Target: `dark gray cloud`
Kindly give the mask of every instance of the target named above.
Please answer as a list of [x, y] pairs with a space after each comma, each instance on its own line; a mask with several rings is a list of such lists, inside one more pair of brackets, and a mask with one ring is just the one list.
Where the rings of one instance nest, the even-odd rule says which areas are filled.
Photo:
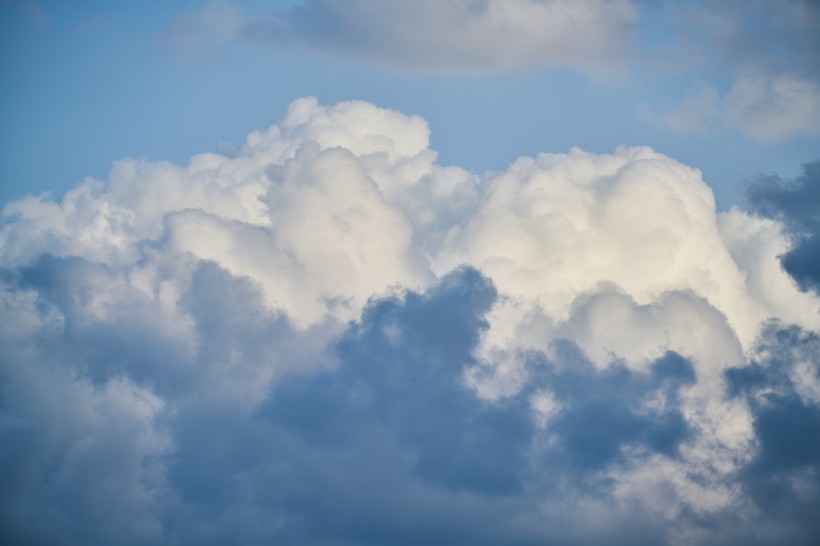
[[757, 349], [760, 357], [746, 367], [729, 369], [726, 373], [729, 394], [746, 399], [754, 415], [754, 428], [758, 445], [756, 455], [741, 473], [741, 481], [763, 513], [780, 524], [780, 539], [791, 544], [817, 544], [820, 539], [820, 525], [816, 516], [820, 511], [820, 407], [820, 392], [806, 389], [805, 375], [820, 379], [820, 338], [816, 333], [803, 331], [799, 327], [770, 322], [761, 335]]
[[[630, 445], [638, 445], [674, 458], [678, 446], [688, 433], [688, 425], [678, 409], [678, 389], [695, 381], [694, 369], [688, 361], [672, 351], [653, 364], [648, 374], [635, 373], [621, 365], [615, 364], [601, 371], [596, 371], [593, 366], [579, 355], [562, 365], [557, 372], [547, 367], [545, 382], [565, 408], [553, 422], [550, 431], [563, 441], [561, 448], [549, 457], [561, 456], [563, 465], [586, 471], [598, 470], [623, 457], [622, 447]], [[649, 396], [662, 394], [667, 404], [663, 410], [643, 412]]]
[[[418, 543], [537, 544], [591, 540], [583, 531], [583, 514], [557, 531], [539, 521], [539, 502], [558, 493], [566, 476], [572, 475], [571, 491], [590, 487], [601, 497], [610, 494], [606, 480], [598, 485], [594, 475], [612, 465], [640, 464], [625, 457], [621, 448], [635, 446], [672, 456], [688, 430], [675, 404], [677, 389], [695, 381], [691, 364], [672, 352], [654, 364], [649, 374], [634, 373], [619, 365], [600, 373], [575, 350], [559, 364], [535, 356], [531, 386], [515, 396], [492, 402], [481, 399], [463, 382], [465, 368], [476, 365], [472, 352], [485, 325], [483, 315], [496, 298], [494, 287], [474, 269], [463, 269], [444, 278], [441, 285], [426, 293], [373, 301], [365, 310], [360, 321], [351, 325], [336, 346], [338, 366], [308, 375], [299, 374], [281, 380], [256, 413], [257, 431], [231, 430], [229, 440], [219, 440], [220, 429], [187, 422], [177, 437], [187, 437], [170, 471], [185, 501], [199, 505], [203, 498], [227, 511], [236, 498], [237, 481], [210, 479], [214, 468], [230, 469], [228, 475], [252, 474], [251, 486], [279, 518], [282, 526], [272, 536], [296, 543], [393, 544]], [[538, 429], [528, 398], [536, 389], [553, 388], [566, 408], [548, 432]], [[664, 411], [647, 411], [645, 401], [661, 392], [669, 396]], [[630, 515], [640, 534], [658, 532]], [[201, 453], [216, 444], [227, 446], [203, 460]], [[613, 541], [634, 542], [635, 534], [611, 535]], [[550, 448], [539, 447], [550, 435]]]
[[792, 180], [784, 179], [777, 175], [761, 176], [749, 183], [747, 191], [749, 202], [753, 211], [783, 223], [794, 244], [793, 248], [783, 255], [781, 260], [784, 268], [798, 283], [802, 289], [820, 291], [820, 161], [814, 161], [804, 165], [802, 174]]
[[[235, 506], [239, 514], [214, 533], [202, 531], [203, 511], [218, 500], [220, 480], [232, 480], [231, 469], [248, 467], [239, 450], [250, 444], [239, 439], [255, 436], [254, 422], [245, 418], [267, 391], [271, 380], [292, 365], [309, 371], [311, 363], [322, 362], [323, 344], [312, 346], [307, 340], [325, 339], [324, 324], [296, 332], [284, 317], [265, 308], [258, 288], [247, 279], [234, 277], [210, 261], [195, 263], [181, 297], [181, 313], [168, 314], [154, 299], [123, 283], [120, 271], [80, 258], [59, 258], [45, 253], [24, 269], [3, 271], [0, 277], [4, 306], [0, 359], [0, 467], [0, 542], [7, 544], [191, 544], [240, 537], [234, 543], [257, 543], [262, 535], [254, 530], [240, 532], [242, 517], [246, 521], [255, 508]], [[211, 478], [197, 483], [197, 503], [188, 505], [176, 478], [206, 466]], [[202, 439], [212, 439], [181, 471], [174, 464]], [[221, 512], [215, 522], [226, 520]]]
[[[552, 360], [534, 352], [530, 358], [531, 381], [519, 394], [492, 402], [480, 398], [464, 381], [464, 370], [479, 365], [472, 353], [486, 325], [484, 315], [497, 297], [493, 285], [473, 268], [455, 271], [429, 291], [373, 300], [335, 343], [334, 356], [316, 350], [299, 372], [287, 372], [263, 398], [241, 402], [253, 389], [232, 393], [231, 374], [251, 374], [256, 364], [273, 367], [292, 341], [310, 343], [283, 318], [261, 308], [258, 287], [206, 261], [195, 267], [181, 300], [199, 340], [192, 356], [174, 346], [164, 328], [144, 324], [148, 311], [135, 303], [123, 314], [106, 316], [104, 331], [77, 303], [97, 275], [112, 275], [105, 267], [80, 259], [43, 256], [30, 267], [3, 275], [16, 292], [36, 293], [34, 309], [58, 311], [62, 318], [54, 329], [38, 327], [41, 337], [34, 345], [5, 340], [2, 401], [3, 537], [8, 543], [35, 544], [210, 544], [230, 542], [236, 544], [413, 544], [424, 543], [531, 544], [606, 542], [616, 544], [664, 543], [667, 538], [661, 524], [627, 507], [614, 521], [590, 523], [579, 507], [589, 498], [607, 499], [613, 492], [606, 470], [644, 465], [644, 455], [627, 455], [628, 449], [675, 458], [678, 446], [691, 433], [679, 410], [678, 392], [696, 380], [690, 362], [670, 352], [643, 373], [616, 364], [600, 372], [568, 341]], [[529, 397], [545, 389], [553, 392], [562, 409], [545, 427], [538, 425]], [[563, 504], [562, 510], [543, 511], [543, 502]], [[667, 401], [661, 409], [646, 403], [661, 396]], [[39, 397], [49, 392], [57, 408]], [[20, 368], [36, 366], [35, 378]], [[34, 378], [48, 383], [37, 390]]]

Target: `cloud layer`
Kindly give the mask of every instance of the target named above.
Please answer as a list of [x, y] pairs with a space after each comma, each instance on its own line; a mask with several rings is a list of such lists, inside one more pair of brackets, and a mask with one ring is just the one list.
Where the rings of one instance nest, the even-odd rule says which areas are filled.
[[704, 133], [728, 126], [762, 143], [820, 136], [820, 82], [817, 75], [820, 28], [820, 7], [810, 0], [793, 0], [778, 2], [728, 0], [718, 4], [697, 0], [683, 3], [630, 0], [349, 0], [301, 0], [283, 8], [245, 15], [239, 6], [224, 0], [213, 0], [179, 19], [169, 34], [175, 42], [223, 44], [236, 40], [249, 41], [280, 49], [293, 48], [330, 56], [341, 56], [376, 64], [389, 70], [422, 73], [485, 75], [506, 71], [559, 66], [618, 81], [629, 80], [652, 91], [656, 104], [639, 106], [645, 119], [676, 131]]
[[[707, 77], [713, 84], [696, 83], [692, 92], [684, 96], [674, 110], [658, 117], [659, 121], [674, 129], [701, 131], [718, 122], [735, 128], [756, 141], [767, 143], [798, 137], [815, 137], [820, 135], [820, 82], [817, 77], [818, 55], [820, 44], [820, 10], [816, 2], [802, 0], [774, 3], [754, 0], [750, 2], [732, 1], [719, 3], [693, 2], [674, 6], [669, 16], [679, 21], [677, 32], [670, 33], [689, 64], [713, 73]], [[718, 93], [716, 88], [725, 77], [715, 77], [715, 68], [723, 74], [732, 73], [731, 84]]]
[[775, 175], [759, 177], [750, 184], [748, 193], [751, 207], [761, 214], [780, 220], [793, 241], [793, 246], [782, 258], [782, 265], [798, 282], [803, 289], [808, 290], [820, 291], [820, 217], [817, 212], [816, 204], [820, 198], [820, 162], [816, 161], [804, 165], [802, 174], [794, 180], [784, 180]]
[[610, 70], [627, 46], [631, 32], [638, 20], [638, 10], [630, 0], [607, 2], [588, 0], [572, 2], [561, 0], [482, 0], [423, 0], [412, 2], [393, 0], [374, 2], [367, 0], [310, 0], [295, 5], [266, 19], [255, 19], [246, 30], [251, 36], [284, 44], [290, 44], [363, 58], [399, 68], [430, 70], [452, 69], [470, 72], [482, 72], [548, 63], [565, 64], [595, 71]]
[[0, 233], [2, 534], [5, 542], [43, 544], [239, 543], [334, 544], [413, 543], [537, 544], [640, 543], [667, 544], [814, 543], [820, 532], [810, 516], [818, 509], [820, 451], [811, 438], [820, 405], [818, 297], [815, 277], [789, 266], [789, 258], [817, 237], [812, 214], [814, 165], [791, 187], [752, 190], [753, 212], [736, 209], [719, 214], [699, 172], [648, 148], [623, 148], [602, 156], [578, 150], [520, 158], [503, 172], [480, 175], [436, 162], [425, 120], [358, 101], [325, 106], [310, 98], [295, 100], [282, 121], [250, 136], [236, 155], [201, 154], [185, 165], [131, 160], [116, 162], [106, 183], [89, 179], [55, 202], [42, 195], [7, 204]]

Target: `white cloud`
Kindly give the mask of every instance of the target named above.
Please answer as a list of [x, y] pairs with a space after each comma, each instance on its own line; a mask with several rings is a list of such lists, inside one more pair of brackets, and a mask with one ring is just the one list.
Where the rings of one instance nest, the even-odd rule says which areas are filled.
[[795, 290], [795, 281], [783, 273], [780, 257], [787, 252], [791, 245], [787, 234], [779, 223], [752, 215], [738, 208], [733, 208], [719, 216], [719, 227], [723, 239], [733, 259], [743, 271], [745, 286], [754, 299], [762, 303], [762, 310], [750, 318], [756, 321], [762, 321], [772, 317], [777, 317], [786, 322], [804, 324], [815, 329], [816, 311], [812, 306], [804, 306], [806, 294]]
[[[740, 503], [736, 472], [755, 457], [755, 421], [745, 398], [725, 397], [724, 371], [747, 363], [765, 320], [774, 317], [810, 331], [820, 328], [818, 296], [800, 291], [778, 262], [789, 243], [780, 224], [735, 210], [719, 214], [699, 172], [648, 148], [620, 148], [610, 155], [578, 151], [521, 158], [503, 172], [478, 176], [458, 167], [437, 166], [425, 120], [358, 101], [323, 106], [311, 98], [294, 101], [282, 122], [252, 135], [234, 156], [202, 153], [185, 165], [127, 160], [116, 163], [106, 183], [88, 180], [56, 203], [43, 196], [8, 204], [0, 231], [3, 434], [37, 456], [29, 464], [15, 452], [8, 456], [24, 470], [14, 489], [31, 508], [49, 506], [57, 516], [99, 529], [97, 541], [118, 541], [120, 532], [153, 542], [171, 519], [190, 543], [211, 531], [243, 533], [247, 543], [289, 527], [290, 498], [271, 499], [261, 488], [301, 495], [304, 483], [336, 479], [334, 503], [362, 484], [338, 472], [334, 452], [315, 447], [352, 441], [353, 454], [375, 457], [371, 472], [405, 472], [401, 500], [417, 509], [421, 498], [447, 505], [460, 487], [510, 516], [509, 504], [492, 504], [497, 486], [531, 509], [555, 503], [555, 492], [537, 478], [544, 460], [558, 467], [577, 505], [593, 502], [572, 484], [572, 472], [595, 471], [604, 480], [613, 479], [611, 518], [632, 517], [631, 503], [654, 505], [659, 518], [675, 519], [687, 533], [686, 510], [716, 516]], [[604, 403], [612, 405], [614, 434], [595, 436], [599, 450], [571, 458], [590, 438], [575, 435], [573, 424]], [[502, 470], [474, 443], [498, 437], [510, 441], [488, 456], [534, 466], [533, 489], [515, 490], [520, 468]], [[817, 374], [800, 350], [789, 375], [804, 404], [815, 403]], [[54, 461], [67, 496], [84, 476], [91, 482], [76, 507], [48, 496], [49, 461]], [[463, 425], [480, 427], [453, 447], [471, 466], [459, 467], [440, 449]], [[538, 438], [513, 404], [519, 394], [537, 422]], [[475, 273], [449, 274], [466, 263], [493, 281], [500, 297]], [[430, 384], [451, 390], [429, 392], [448, 401], [428, 406], [421, 403]], [[205, 522], [195, 514], [210, 501], [217, 515]], [[455, 364], [479, 394], [495, 401], [472, 399]], [[500, 431], [492, 424], [503, 417], [521, 425]], [[295, 399], [268, 399], [275, 384]], [[375, 402], [407, 404], [382, 415]], [[281, 380], [294, 371], [306, 382]], [[235, 497], [243, 501], [228, 510], [224, 504]], [[368, 514], [371, 497], [357, 506]]]
[[[759, 321], [786, 311], [776, 303], [790, 293], [789, 319], [814, 328], [812, 300], [796, 290], [787, 275], [776, 268], [775, 253], [765, 257], [779, 283], [759, 283], [751, 293], [747, 281], [764, 265], [736, 259], [719, 228], [712, 195], [698, 172], [648, 148], [621, 148], [611, 155], [596, 155], [578, 150], [517, 160], [508, 170], [482, 179], [461, 169], [435, 165], [436, 153], [428, 148], [429, 131], [424, 120], [357, 101], [324, 107], [311, 98], [294, 101], [282, 123], [250, 135], [244, 148], [233, 157], [210, 154], [195, 156], [187, 166], [127, 160], [114, 164], [108, 185], [91, 180], [68, 193], [59, 205], [41, 197], [10, 203], [3, 212], [6, 223], [0, 230], [2, 259], [8, 265], [24, 265], [43, 251], [59, 256], [78, 256], [127, 270], [142, 261], [149, 247], [161, 262], [188, 254], [219, 263], [236, 275], [248, 276], [263, 287], [269, 304], [306, 326], [328, 314], [351, 319], [373, 293], [381, 293], [396, 283], [409, 287], [425, 286], [461, 263], [474, 265], [494, 279], [503, 294], [524, 301], [533, 301], [552, 322], [568, 320], [575, 299], [610, 283], [642, 305], [650, 304], [669, 291], [691, 291], [724, 314], [745, 348], [753, 340]], [[742, 244], [743, 234], [733, 233], [733, 245]]]
[[[533, 339], [569, 320], [581, 300], [609, 285], [643, 307], [662, 300], [668, 292], [689, 292], [720, 312], [745, 349], [749, 347], [762, 320], [775, 316], [815, 329], [817, 300], [797, 290], [776, 259], [789, 245], [773, 224], [744, 218], [737, 212], [716, 215], [712, 194], [697, 172], [647, 148], [621, 148], [610, 156], [577, 151], [520, 159], [504, 171], [482, 179], [461, 169], [436, 165], [425, 120], [356, 101], [325, 107], [310, 98], [293, 102], [282, 123], [250, 135], [244, 148], [233, 157], [210, 154], [195, 156], [187, 166], [127, 160], [115, 163], [107, 184], [90, 180], [67, 194], [59, 205], [41, 197], [10, 203], [4, 211], [0, 250], [5, 266], [23, 266], [45, 251], [57, 256], [77, 256], [115, 268], [156, 298], [157, 270], [188, 256], [214, 261], [235, 275], [251, 277], [264, 291], [267, 303], [303, 326], [318, 323], [328, 314], [344, 320], [355, 317], [369, 298], [394, 286], [423, 287], [460, 264], [472, 264], [491, 277], [523, 321], [543, 315]], [[747, 242], [765, 233], [771, 244], [762, 246]], [[759, 222], [752, 232], [737, 223]], [[506, 334], [515, 343], [522, 332]]]
[[[575, 150], [567, 154], [543, 154], [535, 158], [521, 158], [505, 172], [490, 178], [481, 206], [473, 216], [449, 230], [443, 248], [433, 258], [433, 269], [440, 273], [460, 263], [471, 263], [492, 277], [502, 293], [524, 300], [536, 298], [542, 311], [553, 320], [566, 320], [577, 297], [600, 288], [600, 283], [612, 283], [643, 305], [655, 301], [670, 290], [692, 291], [722, 312], [745, 347], [754, 339], [759, 322], [774, 313], [768, 300], [749, 295], [746, 285], [746, 273], [736, 264], [719, 230], [712, 193], [702, 181], [699, 172], [646, 148], [622, 148], [612, 155], [597, 155]], [[807, 301], [791, 282], [791, 297]], [[789, 277], [781, 271], [783, 285], [790, 285]], [[815, 300], [805, 308], [814, 310]]]

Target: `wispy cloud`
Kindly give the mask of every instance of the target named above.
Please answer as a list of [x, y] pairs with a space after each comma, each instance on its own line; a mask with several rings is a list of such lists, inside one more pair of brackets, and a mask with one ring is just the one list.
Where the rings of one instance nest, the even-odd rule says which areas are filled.
[[794, 241], [794, 245], [782, 258], [783, 265], [805, 290], [811, 289], [820, 292], [820, 217], [817, 211], [817, 204], [820, 199], [820, 162], [816, 161], [803, 165], [803, 172], [795, 180], [784, 180], [777, 175], [759, 176], [748, 185], [748, 196], [752, 209], [769, 217], [775, 218], [782, 222], [790, 237]]
[[762, 141], [773, 141], [796, 135], [820, 136], [820, 86], [818, 82], [789, 75], [767, 75], [752, 71], [746, 71], [735, 81], [726, 98], [728, 118], [751, 136]]
[[269, 14], [245, 18], [242, 30], [234, 25], [239, 10], [226, 2], [212, 2], [182, 21], [174, 33], [180, 35], [210, 36], [215, 40], [241, 36], [279, 46], [301, 47], [331, 55], [344, 55], [378, 63], [391, 68], [427, 71], [451, 70], [479, 73], [544, 64], [568, 65], [595, 72], [610, 72], [629, 48], [632, 31], [638, 16], [637, 8], [628, 0], [609, 2], [590, 0], [571, 2], [560, 0], [492, 0], [486, 1], [458, 0], [405, 2], [397, 0], [376, 2], [368, 0], [339, 1], [335, 0], [309, 0]]
[[690, 78], [686, 94], [666, 99], [667, 105], [650, 104], [642, 107], [644, 119], [676, 131], [704, 133], [730, 125], [756, 141], [772, 142], [820, 134], [820, 84], [816, 72], [820, 42], [820, 12], [814, 3], [800, 0], [785, 2], [657, 3], [629, 1], [499, 0], [453, 0], [439, 1], [307, 0], [265, 13], [245, 14], [239, 7], [223, 0], [207, 3], [180, 19], [170, 33], [177, 41], [218, 44], [236, 40], [257, 42], [273, 48], [295, 48], [330, 56], [342, 56], [373, 63], [392, 70], [431, 73], [486, 75], [514, 69], [563, 66], [597, 76], [607, 75], [654, 85], [668, 96], [668, 78]]
[[175, 23], [169, 31], [168, 35], [169, 39], [182, 44], [209, 43], [216, 44], [228, 42], [240, 36], [246, 24], [245, 16], [239, 7], [227, 1], [215, 0], [206, 3], [198, 9], [182, 15]]
[[735, 79], [731, 87], [722, 97], [716, 88], [705, 82], [698, 82], [671, 110], [654, 113], [645, 104], [640, 111], [644, 119], [677, 131], [695, 132], [701, 134], [718, 127], [734, 127], [755, 140], [766, 143], [802, 136], [809, 137], [820, 135], [820, 87], [815, 81], [788, 75], [764, 74], [758, 71], [745, 70]]

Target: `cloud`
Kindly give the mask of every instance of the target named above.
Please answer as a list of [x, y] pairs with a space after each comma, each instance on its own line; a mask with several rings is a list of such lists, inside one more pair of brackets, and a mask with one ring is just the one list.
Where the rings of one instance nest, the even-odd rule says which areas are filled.
[[171, 448], [172, 440], [157, 421], [166, 406], [163, 400], [122, 374], [97, 385], [84, 373], [80, 352], [73, 348], [70, 334], [64, 336], [65, 320], [56, 307], [41, 300], [34, 292], [5, 277], [2, 284], [3, 317], [2, 338], [2, 427], [3, 447], [0, 451], [3, 491], [0, 501], [0, 535], [6, 543], [61, 543], [65, 544], [156, 541], [162, 539], [162, 528], [155, 512], [153, 499], [164, 489], [164, 469], [160, 459]]
[[[724, 127], [736, 128], [752, 139], [766, 143], [801, 137], [816, 137], [820, 131], [820, 82], [817, 77], [818, 55], [820, 48], [820, 11], [816, 2], [799, 0], [775, 3], [753, 0], [748, 2], [728, 1], [719, 4], [697, 1], [681, 3], [641, 3], [640, 53], [634, 59], [644, 74], [667, 74], [689, 79], [692, 83], [684, 85], [685, 93], [667, 98], [651, 107], [642, 106], [642, 115], [648, 121], [679, 131], [701, 133]], [[680, 88], [680, 83], [671, 80], [670, 84]]]
[[401, 69], [420, 70], [451, 70], [480, 73], [541, 64], [567, 65], [595, 72], [611, 71], [627, 47], [638, 16], [637, 7], [627, 0], [608, 2], [585, 0], [580, 2], [521, 0], [460, 0], [404, 2], [393, 0], [387, 2], [320, 0], [307, 0], [265, 17], [249, 18], [243, 33], [250, 38], [284, 46], [296, 46], [327, 53], [347, 55]]
[[772, 322], [767, 326], [756, 349], [757, 356], [749, 367], [727, 370], [730, 393], [748, 400], [754, 414], [754, 426], [758, 442], [756, 455], [742, 473], [743, 482], [762, 511], [778, 515], [786, 524], [785, 529], [778, 529], [780, 536], [794, 543], [809, 544], [818, 541], [820, 530], [813, 515], [820, 507], [820, 445], [814, 432], [820, 425], [820, 340], [815, 332], [806, 332], [797, 327]]
[[185, 14], [178, 19], [168, 33], [168, 38], [176, 43], [185, 44], [199, 44], [204, 43], [217, 44], [229, 42], [240, 35], [245, 25], [245, 16], [239, 7], [226, 1], [218, 0], [212, 0], [205, 3], [198, 9]]
[[[234, 155], [200, 154], [186, 165], [130, 160], [115, 162], [107, 181], [86, 180], [56, 202], [43, 195], [7, 204], [0, 227], [0, 524], [3, 542], [78, 544], [135, 543], [340, 544], [446, 542], [486, 544], [692, 543], [733, 544], [781, 533], [808, 544], [817, 534], [807, 515], [816, 504], [815, 444], [797, 441], [801, 422], [812, 424], [820, 400], [815, 369], [818, 295], [801, 291], [778, 261], [816, 227], [807, 195], [812, 166], [792, 187], [757, 192], [751, 211], [718, 212], [699, 172], [648, 148], [619, 148], [609, 155], [579, 151], [520, 158], [504, 171], [480, 175], [436, 162], [425, 120], [358, 101], [324, 106], [310, 98], [294, 101], [281, 122], [254, 133]], [[775, 508], [760, 499], [769, 488], [778, 492]]]
[[[740, 269], [718, 226], [723, 215], [716, 215], [711, 190], [702, 182], [699, 172], [646, 148], [621, 148], [611, 155], [595, 155], [576, 149], [567, 154], [542, 154], [534, 158], [521, 158], [502, 173], [489, 176], [480, 208], [463, 223], [452, 227], [432, 254], [434, 271], [444, 272], [461, 263], [471, 263], [493, 278], [502, 293], [523, 300], [538, 298], [539, 308], [552, 321], [565, 321], [577, 297], [600, 290], [602, 283], [611, 283], [642, 305], [656, 300], [669, 291], [691, 291], [703, 297], [723, 314], [746, 348], [755, 336], [759, 322], [773, 315], [768, 298], [749, 297], [746, 272]], [[794, 312], [803, 306], [804, 296], [784, 290], [781, 295], [795, 302]], [[814, 314], [814, 302], [804, 309]], [[771, 279], [790, 281], [782, 274]]]
[[652, 114], [646, 106], [641, 112], [642, 116], [649, 121], [654, 122], [674, 130], [701, 133], [707, 132], [719, 116], [719, 93], [713, 86], [705, 82], [697, 82], [691, 91], [683, 97], [678, 105], [670, 111], [660, 114]]
[[820, 87], [814, 79], [800, 77], [790, 74], [770, 74], [748, 70], [740, 73], [730, 88], [722, 97], [715, 87], [705, 82], [698, 82], [690, 92], [671, 110], [656, 115], [645, 105], [640, 112], [645, 120], [679, 131], [704, 133], [719, 125], [726, 125], [736, 127], [745, 134], [756, 140], [768, 143], [798, 137], [811, 137], [820, 134]]
[[0, 16], [10, 17], [14, 23], [22, 23], [26, 26], [38, 30], [43, 30], [49, 27], [51, 23], [51, 18], [45, 5], [41, 2], [34, 0], [4, 0], [0, 5]]
[[793, 180], [785, 180], [775, 175], [759, 177], [751, 182], [746, 190], [753, 210], [762, 215], [773, 218], [783, 223], [794, 244], [782, 257], [782, 265], [804, 290], [820, 291], [820, 271], [817, 266], [820, 262], [820, 219], [817, 212], [820, 201], [820, 162], [811, 162], [803, 166], [802, 174]]
[[820, 86], [816, 81], [789, 75], [768, 75], [752, 72], [745, 72], [735, 81], [726, 98], [728, 116], [731, 121], [739, 125], [742, 130], [754, 138], [764, 141], [773, 141], [795, 135], [803, 135], [814, 136], [820, 134]]

